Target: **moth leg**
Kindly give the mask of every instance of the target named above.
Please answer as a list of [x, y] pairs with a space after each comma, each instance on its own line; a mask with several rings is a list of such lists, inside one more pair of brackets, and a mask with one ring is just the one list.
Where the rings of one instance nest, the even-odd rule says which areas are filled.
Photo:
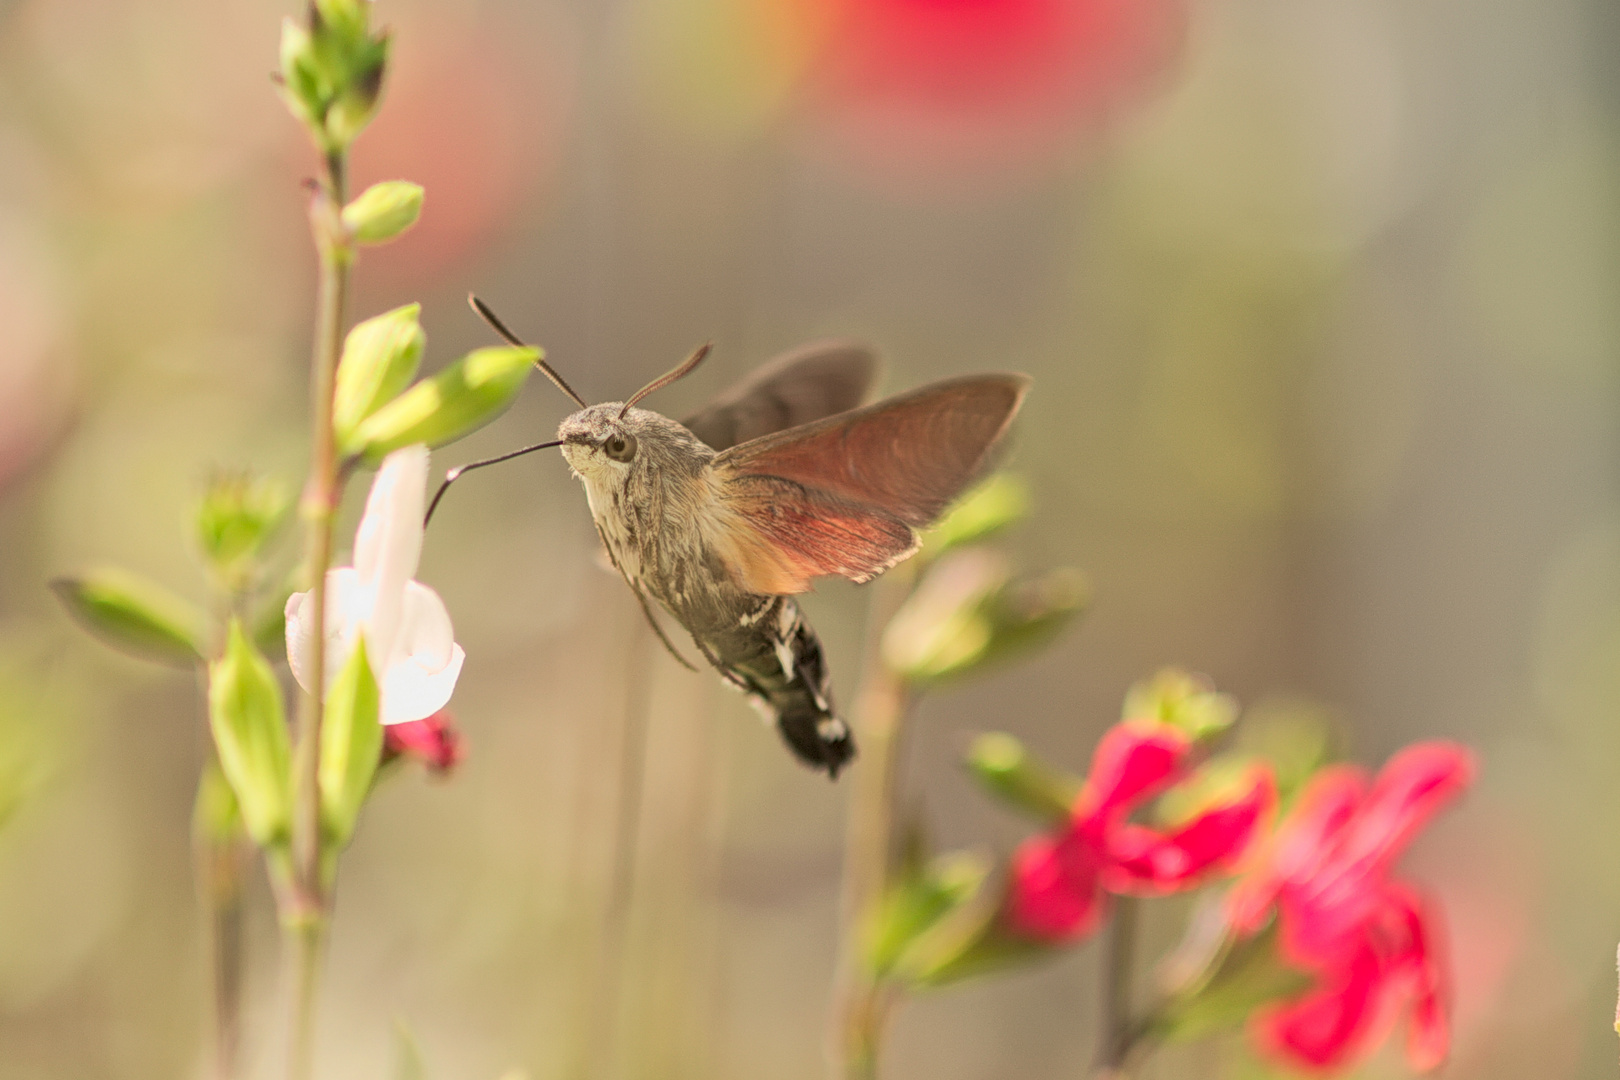
[[650, 606], [646, 597], [642, 591], [632, 586], [632, 590], [635, 594], [648, 624], [664, 647], [675, 660], [688, 670], [695, 673], [700, 670], [696, 667], [677, 651], [658, 622]]

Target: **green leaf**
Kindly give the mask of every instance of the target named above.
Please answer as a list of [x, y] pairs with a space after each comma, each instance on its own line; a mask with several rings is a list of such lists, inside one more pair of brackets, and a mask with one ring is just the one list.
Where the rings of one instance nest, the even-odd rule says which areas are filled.
[[1149, 719], [1176, 727], [1195, 740], [1211, 738], [1225, 731], [1237, 718], [1239, 706], [1231, 696], [1214, 691], [1213, 685], [1207, 678], [1174, 668], [1165, 668], [1149, 679], [1134, 685], [1127, 693], [1122, 717], [1128, 720]]
[[383, 732], [379, 719], [379, 691], [367, 658], [363, 636], [328, 691], [321, 733], [320, 784], [323, 827], [339, 849], [349, 841], [378, 765], [383, 747]]
[[412, 303], [358, 323], [347, 335], [336, 375], [333, 422], [340, 450], [350, 454], [357, 449], [355, 431], [364, 420], [399, 395], [415, 376], [425, 349], [425, 335], [418, 322], [420, 304]]
[[238, 619], [231, 619], [224, 658], [209, 664], [209, 720], [221, 769], [234, 792], [248, 832], [261, 847], [277, 846], [286, 840], [290, 819], [290, 749], [280, 688], [267, 662], [249, 641]]
[[1003, 733], [987, 733], [975, 739], [969, 750], [966, 761], [969, 768], [988, 791], [1015, 807], [1047, 823], [1060, 823], [1067, 820], [1084, 783], [1081, 779], [1051, 768], [1036, 760], [1016, 737]]
[[984, 540], [1023, 520], [1028, 515], [1030, 499], [1027, 484], [1016, 474], [1003, 472], [994, 474], [962, 496], [935, 525], [924, 532], [922, 556], [932, 559], [956, 547]]
[[393, 450], [419, 442], [435, 448], [457, 440], [496, 418], [512, 403], [542, 352], [536, 348], [494, 347], [477, 350], [432, 377], [419, 382], [365, 420], [356, 431], [355, 444], [369, 461], [376, 462]]
[[125, 571], [106, 567], [81, 576], [55, 579], [49, 585], [78, 624], [102, 642], [134, 656], [188, 667], [202, 660], [205, 619], [200, 610], [158, 585]]
[[391, 241], [412, 227], [419, 218], [424, 198], [424, 189], [419, 185], [406, 181], [385, 181], [373, 185], [342, 209], [343, 222], [358, 243], [372, 245]]
[[867, 962], [872, 974], [881, 977], [893, 972], [920, 936], [951, 911], [971, 899], [978, 891], [991, 868], [984, 857], [970, 852], [956, 852], [939, 857], [918, 868], [916, 872], [902, 875], [891, 887], [874, 914], [868, 935]]

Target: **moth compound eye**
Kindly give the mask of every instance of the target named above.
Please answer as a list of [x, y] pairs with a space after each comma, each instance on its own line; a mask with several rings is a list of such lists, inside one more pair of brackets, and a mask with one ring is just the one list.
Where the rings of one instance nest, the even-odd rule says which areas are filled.
[[608, 457], [621, 462], [628, 462], [634, 458], [637, 450], [637, 442], [634, 436], [626, 434], [612, 436], [603, 444], [603, 448]]

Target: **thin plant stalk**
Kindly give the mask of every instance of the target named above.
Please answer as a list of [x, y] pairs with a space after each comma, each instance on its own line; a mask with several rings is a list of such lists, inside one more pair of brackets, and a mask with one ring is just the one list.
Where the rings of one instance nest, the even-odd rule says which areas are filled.
[[855, 729], [859, 740], [860, 760], [851, 773], [851, 793], [847, 820], [844, 873], [842, 951], [834, 995], [832, 1040], [833, 1076], [842, 1080], [872, 1080], [877, 1074], [883, 1034], [894, 1002], [892, 993], [869, 971], [862, 955], [866, 920], [889, 886], [896, 832], [896, 811], [905, 727], [911, 696], [906, 682], [886, 666], [881, 655], [881, 633], [909, 590], [887, 582], [874, 597], [863, 681], [854, 709]]
[[613, 860], [597, 968], [592, 984], [590, 1008], [587, 1076], [607, 1080], [616, 1073], [623, 1054], [622, 1019], [626, 1003], [629, 924], [634, 902], [635, 877], [645, 780], [645, 764], [652, 699], [652, 636], [647, 626], [638, 620], [633, 631], [622, 735], [614, 830]]
[[336, 371], [342, 345], [344, 313], [352, 252], [338, 213], [346, 200], [345, 157], [340, 150], [325, 155], [326, 182], [312, 194], [309, 216], [320, 263], [319, 293], [314, 335], [311, 384], [313, 425], [312, 459], [301, 507], [306, 526], [305, 564], [312, 591], [312, 627], [305, 663], [311, 689], [300, 695], [294, 755], [290, 887], [282, 892], [282, 920], [289, 961], [287, 1063], [289, 1080], [306, 1080], [312, 1068], [315, 1005], [328, 911], [320, 829], [319, 762], [325, 662], [326, 576], [332, 557], [334, 518], [341, 491], [333, 418]]
[[244, 877], [251, 849], [244, 841], [222, 842], [198, 840], [195, 859], [201, 889], [209, 915], [213, 1010], [213, 1051], [212, 1076], [217, 1080], [235, 1080], [238, 1070], [243, 972], [243, 905]]
[[1138, 902], [1134, 897], [1120, 896], [1116, 901], [1103, 972], [1102, 1019], [1099, 1049], [1095, 1074], [1096, 1080], [1124, 1080], [1129, 1074], [1127, 1066], [1138, 1041], [1140, 1026], [1132, 1011], [1134, 965], [1138, 931]]

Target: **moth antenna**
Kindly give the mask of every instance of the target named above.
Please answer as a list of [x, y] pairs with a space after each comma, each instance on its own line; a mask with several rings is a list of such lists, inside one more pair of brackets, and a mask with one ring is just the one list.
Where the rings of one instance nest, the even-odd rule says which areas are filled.
[[441, 500], [453, 482], [469, 471], [509, 460], [536, 451], [562, 445], [562, 439], [529, 446], [490, 458], [477, 461], [450, 469], [431, 501], [425, 514], [423, 526], [425, 530]]
[[635, 393], [621, 408], [618, 418], [622, 419], [630, 408], [650, 394], [674, 382], [688, 374], [700, 364], [712, 348], [712, 342], [708, 342], [699, 347], [681, 364], [676, 368], [654, 380]]
[[[468, 296], [469, 303], [485, 322], [501, 337], [515, 347], [528, 348], [528, 346], [512, 333], [486, 304], [473, 293]], [[553, 384], [583, 409], [589, 405], [570, 387], [562, 377], [541, 358], [536, 358], [535, 366], [544, 373]]]

